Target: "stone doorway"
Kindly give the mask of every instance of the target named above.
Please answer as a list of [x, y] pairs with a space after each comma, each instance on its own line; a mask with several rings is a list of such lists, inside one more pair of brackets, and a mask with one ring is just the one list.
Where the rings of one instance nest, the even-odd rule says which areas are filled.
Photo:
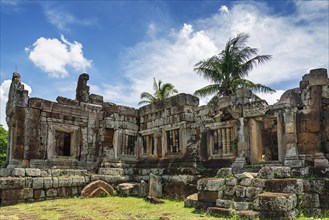
[[262, 130], [262, 141], [263, 147], [262, 156], [262, 160], [267, 161], [272, 161], [279, 160], [278, 148], [278, 144], [277, 125], [277, 120], [275, 119], [268, 119], [264, 120], [264, 126]]
[[71, 156], [71, 133], [62, 132], [56, 131], [55, 137], [56, 143], [56, 152], [57, 156]]

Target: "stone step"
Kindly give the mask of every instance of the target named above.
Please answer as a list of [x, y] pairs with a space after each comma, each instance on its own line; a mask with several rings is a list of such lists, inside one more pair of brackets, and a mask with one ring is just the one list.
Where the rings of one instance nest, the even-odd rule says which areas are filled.
[[238, 211], [237, 214], [239, 218], [240, 219], [251, 220], [258, 219], [259, 217], [259, 212], [254, 211], [250, 210], [241, 210], [243, 211]]
[[208, 207], [207, 211], [208, 213], [209, 214], [213, 216], [231, 217], [235, 214], [235, 210], [234, 209], [226, 208], [212, 207]]
[[303, 193], [303, 180], [301, 179], [292, 179], [288, 178], [290, 179], [268, 179], [265, 183], [265, 191], [272, 192], [288, 193], [301, 194]]
[[256, 207], [261, 211], [259, 212], [264, 213], [269, 212], [267, 213], [276, 212], [288, 212], [292, 211], [296, 208], [297, 204], [297, 197], [295, 194], [289, 193], [276, 193], [267, 192], [259, 194], [254, 202], [254, 207]]

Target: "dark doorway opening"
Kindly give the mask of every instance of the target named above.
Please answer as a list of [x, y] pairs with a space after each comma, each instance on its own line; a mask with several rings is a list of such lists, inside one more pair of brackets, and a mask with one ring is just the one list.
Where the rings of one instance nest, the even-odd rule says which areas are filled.
[[57, 156], [71, 156], [71, 133], [68, 133], [56, 131], [55, 140], [56, 138], [56, 150]]

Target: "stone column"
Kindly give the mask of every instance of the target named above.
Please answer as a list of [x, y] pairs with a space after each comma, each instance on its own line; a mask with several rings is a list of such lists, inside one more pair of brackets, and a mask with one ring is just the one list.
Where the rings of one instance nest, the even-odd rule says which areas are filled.
[[300, 160], [298, 156], [297, 145], [297, 139], [296, 118], [296, 113], [297, 109], [293, 108], [292, 109], [288, 109], [283, 113], [283, 117], [285, 126], [285, 145], [286, 151], [284, 163], [285, 166], [294, 167], [303, 167], [304, 165], [304, 161]]

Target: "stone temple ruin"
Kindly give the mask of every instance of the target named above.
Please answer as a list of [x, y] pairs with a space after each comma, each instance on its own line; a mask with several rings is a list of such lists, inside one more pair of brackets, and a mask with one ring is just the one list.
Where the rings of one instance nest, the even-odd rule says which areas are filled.
[[[14, 72], [6, 110], [9, 137], [6, 167], [0, 170], [1, 201], [3, 205], [26, 201], [35, 201], [44, 199], [80, 195], [86, 192], [85, 185], [96, 182], [110, 187], [113, 194], [113, 187], [125, 195], [183, 197], [199, 192], [194, 201], [185, 203], [207, 208], [212, 212], [227, 213], [224, 209], [235, 210], [253, 210], [259, 213], [270, 213], [285, 216], [295, 216], [297, 207], [296, 195], [305, 194], [312, 198], [316, 198], [318, 202], [315, 207], [304, 206], [311, 214], [328, 213], [329, 186], [329, 81], [326, 69], [315, 69], [303, 76], [299, 87], [285, 92], [276, 104], [269, 105], [249, 90], [241, 88], [233, 95], [221, 98], [218, 107], [200, 106], [198, 98], [188, 94], [179, 94], [162, 101], [136, 109], [103, 101], [103, 96], [89, 93], [89, 74], [80, 75], [77, 85], [75, 100], [58, 96], [55, 102], [37, 98], [30, 98], [20, 81], [20, 75]], [[292, 188], [297, 184], [288, 177], [299, 177], [301, 181], [296, 185], [302, 188], [297, 193], [278, 188], [276, 194], [282, 193], [283, 199], [292, 200], [291, 209], [273, 210], [261, 209], [274, 207], [261, 194], [268, 184], [272, 184], [271, 179], [283, 181], [282, 185]], [[323, 191], [307, 191], [307, 186], [314, 183], [303, 183], [302, 178], [309, 176], [318, 176]], [[235, 203], [253, 203], [256, 197], [260, 201], [265, 201], [262, 207], [237, 205], [232, 207]], [[216, 170], [226, 167], [230, 171], [220, 178], [211, 179], [202, 179], [208, 177], [220, 176], [221, 171]], [[250, 197], [245, 198], [245, 191], [249, 188], [257, 188]], [[99, 191], [95, 185], [90, 193], [96, 195]], [[240, 197], [244, 201], [234, 201], [233, 197]], [[242, 192], [238, 193], [237, 189], [243, 187]], [[245, 171], [254, 173], [248, 176]], [[241, 179], [248, 183], [243, 185]]]

